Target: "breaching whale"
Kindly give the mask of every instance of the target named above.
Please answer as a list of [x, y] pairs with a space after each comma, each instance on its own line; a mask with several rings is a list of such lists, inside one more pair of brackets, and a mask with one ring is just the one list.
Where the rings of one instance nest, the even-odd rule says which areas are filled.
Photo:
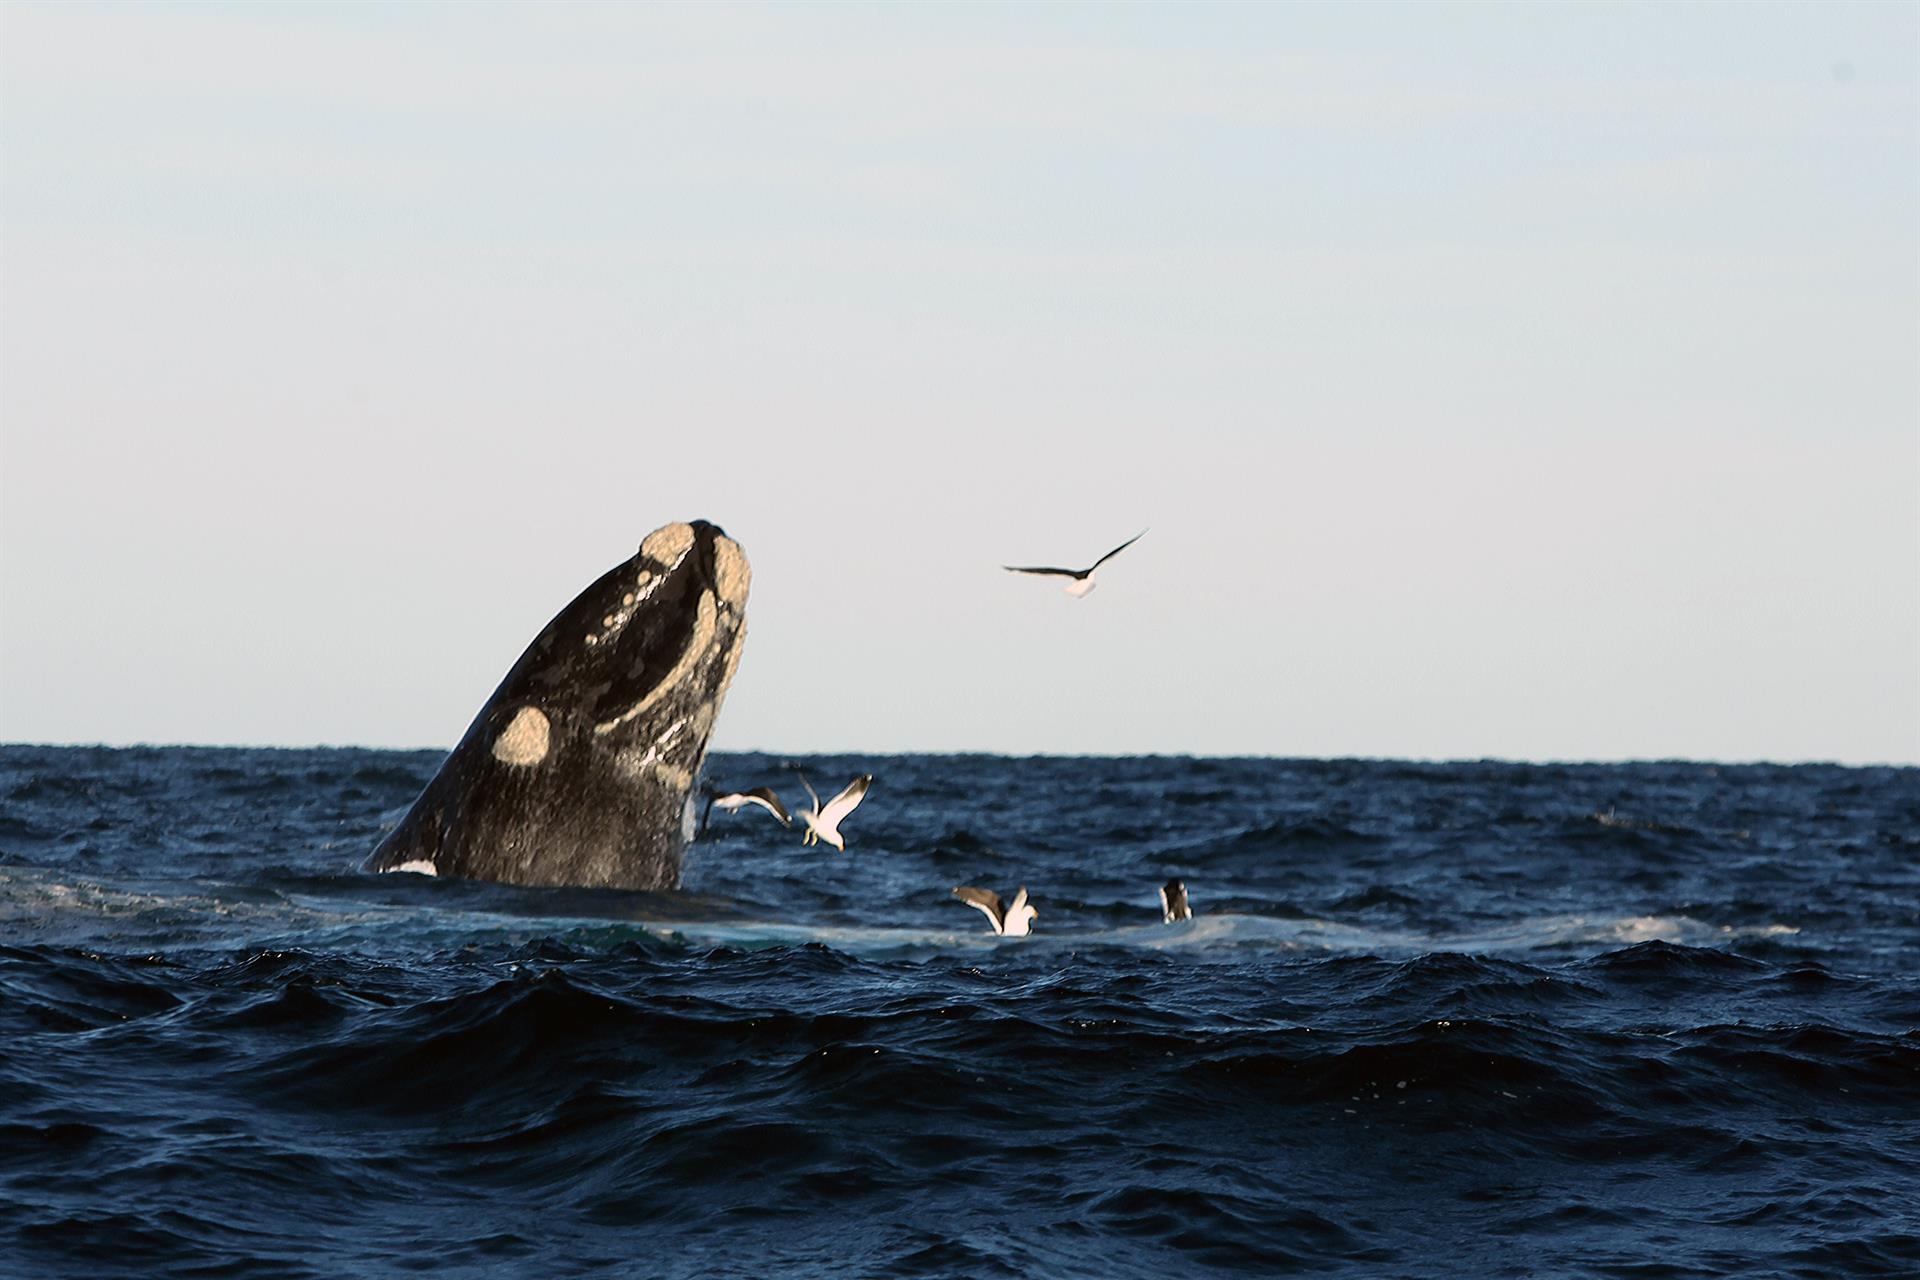
[[712, 523], [669, 524], [646, 536], [635, 555], [596, 580], [546, 626], [512, 667], [396, 829], [380, 842], [364, 865], [368, 871], [408, 870], [531, 885], [660, 889], [678, 886], [688, 800], [742, 647], [750, 570], [741, 548]]

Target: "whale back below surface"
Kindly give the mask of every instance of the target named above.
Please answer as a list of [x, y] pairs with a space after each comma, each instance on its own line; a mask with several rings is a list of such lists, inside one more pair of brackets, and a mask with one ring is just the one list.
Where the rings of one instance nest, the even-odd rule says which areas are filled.
[[684, 838], [683, 813], [743, 644], [750, 571], [741, 547], [711, 523], [665, 525], [647, 536], [635, 555], [591, 584], [550, 622], [515, 663], [399, 825], [376, 848], [365, 865], [369, 871], [410, 870], [522, 884], [658, 889], [678, 887]]

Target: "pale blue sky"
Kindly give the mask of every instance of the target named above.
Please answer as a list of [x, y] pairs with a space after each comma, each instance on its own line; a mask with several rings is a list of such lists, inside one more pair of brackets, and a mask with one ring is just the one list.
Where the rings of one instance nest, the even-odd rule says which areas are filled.
[[[756, 570], [745, 658], [715, 739], [717, 748], [1255, 753], [1443, 757], [1920, 760], [1920, 211], [1914, 5], [1594, 6], [0, 6], [0, 740], [447, 745], [551, 614], [665, 520], [708, 517], [741, 540]], [[1086, 601], [999, 571], [1001, 562], [1081, 563], [1150, 524]]]

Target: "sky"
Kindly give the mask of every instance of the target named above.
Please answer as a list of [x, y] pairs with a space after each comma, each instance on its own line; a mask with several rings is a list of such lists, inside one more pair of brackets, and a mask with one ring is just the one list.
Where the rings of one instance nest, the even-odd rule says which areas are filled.
[[[1749, 5], [0, 5], [0, 741], [450, 746], [526, 644], [573, 595], [668, 520], [712, 519], [742, 543], [755, 571], [744, 658], [713, 740], [716, 749], [1920, 762], [1920, 6], [1828, 3]], [[1001, 564], [1083, 564], [1145, 527], [1084, 601]]]

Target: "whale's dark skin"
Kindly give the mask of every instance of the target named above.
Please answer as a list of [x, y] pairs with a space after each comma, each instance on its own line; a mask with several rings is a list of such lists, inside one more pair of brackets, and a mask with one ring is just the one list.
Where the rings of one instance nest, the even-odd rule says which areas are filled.
[[636, 555], [595, 581], [545, 627], [505, 677], [397, 828], [378, 845], [365, 864], [368, 871], [406, 870], [530, 885], [664, 889], [677, 887], [685, 838], [683, 815], [743, 643], [750, 570], [739, 546], [714, 525], [701, 521], [666, 526], [647, 536]]

